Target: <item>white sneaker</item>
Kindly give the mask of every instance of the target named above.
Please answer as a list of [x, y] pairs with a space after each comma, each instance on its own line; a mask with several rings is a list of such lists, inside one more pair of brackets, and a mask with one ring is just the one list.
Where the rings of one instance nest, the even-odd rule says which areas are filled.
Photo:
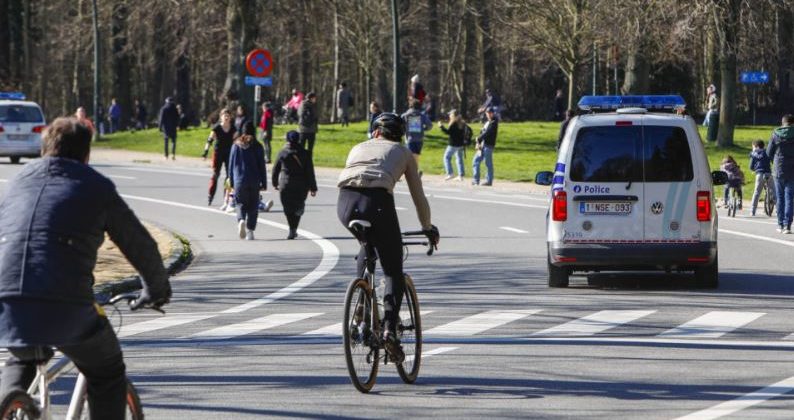
[[447, 175], [444, 179], [444, 181], [448, 181], [453, 179], [455, 177], [452, 175]]
[[228, 213], [234, 213], [236, 210], [235, 205], [231, 204], [227, 206], [226, 211]]
[[224, 211], [228, 210], [227, 209], [227, 204], [225, 203], [223, 204], [219, 207], [219, 210]]
[[783, 233], [784, 230], [783, 227], [779, 226], [776, 228], [776, 232], [781, 233]]
[[465, 178], [461, 175], [460, 174], [457, 178], [457, 181], [463, 181], [464, 179]]
[[254, 239], [254, 231], [252, 230], [247, 230], [245, 238], [246, 240], [253, 241]]
[[238, 230], [239, 238], [241, 239], [245, 239], [246, 237], [246, 225], [245, 220], [240, 220], [238, 223]]
[[273, 200], [269, 200], [264, 203], [263, 211], [265, 212], [269, 212], [269, 211], [272, 207], [274, 203], [274, 201]]
[[784, 234], [791, 234], [791, 230], [789, 228], [785, 228], [782, 232]]

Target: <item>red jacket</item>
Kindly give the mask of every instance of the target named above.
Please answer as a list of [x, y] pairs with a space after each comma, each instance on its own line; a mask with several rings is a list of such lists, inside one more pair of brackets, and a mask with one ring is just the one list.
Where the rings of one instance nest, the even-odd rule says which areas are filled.
[[271, 109], [267, 109], [262, 116], [260, 122], [259, 126], [262, 130], [266, 130], [273, 125], [273, 112]]

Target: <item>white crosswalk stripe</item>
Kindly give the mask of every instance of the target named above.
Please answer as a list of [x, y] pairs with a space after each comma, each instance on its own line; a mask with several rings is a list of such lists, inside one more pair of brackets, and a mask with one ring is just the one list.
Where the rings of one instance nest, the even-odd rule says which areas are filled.
[[[314, 330], [303, 333], [301, 335], [322, 336], [341, 336], [342, 326], [341, 322], [324, 327]], [[427, 310], [429, 311], [420, 311], [420, 315], [424, 316], [434, 311]]]
[[630, 322], [649, 315], [657, 311], [649, 310], [604, 310], [569, 322], [546, 329], [532, 334], [534, 336], [587, 336], [597, 334], [607, 330]]
[[759, 318], [766, 313], [753, 312], [712, 311], [672, 329], [659, 334], [659, 337], [672, 338], [718, 338]]
[[[456, 350], [459, 347], [440, 347], [435, 349], [423, 352], [420, 359], [424, 359], [431, 356]], [[407, 355], [405, 359], [405, 364], [413, 362], [414, 357], [413, 355]]]
[[239, 323], [227, 325], [193, 334], [191, 338], [205, 338], [220, 339], [231, 338], [254, 333], [277, 327], [283, 325], [322, 315], [324, 313], [287, 313], [285, 314], [273, 314], [259, 318]]
[[120, 338], [128, 337], [147, 332], [173, 327], [204, 320], [215, 316], [215, 314], [199, 314], [170, 314], [167, 316], [123, 326], [119, 335]]
[[450, 335], [471, 336], [500, 326], [526, 317], [541, 311], [539, 310], [516, 310], [510, 311], [494, 310], [474, 315], [433, 328], [425, 332], [425, 336], [436, 335]]

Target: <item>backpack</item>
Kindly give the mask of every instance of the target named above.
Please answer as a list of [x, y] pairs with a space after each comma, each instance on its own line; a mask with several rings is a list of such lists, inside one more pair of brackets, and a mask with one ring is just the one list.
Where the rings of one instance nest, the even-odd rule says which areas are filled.
[[464, 124], [463, 131], [463, 143], [464, 147], [472, 144], [473, 136], [473, 132], [471, 128], [468, 124]]

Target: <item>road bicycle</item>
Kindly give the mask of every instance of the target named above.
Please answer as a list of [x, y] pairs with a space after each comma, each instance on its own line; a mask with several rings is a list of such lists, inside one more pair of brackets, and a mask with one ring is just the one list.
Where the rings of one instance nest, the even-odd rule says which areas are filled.
[[773, 182], [773, 177], [767, 173], [764, 177], [764, 184], [762, 190], [764, 197], [764, 211], [766, 215], [772, 217], [776, 202], [776, 196]]
[[[364, 271], [362, 276], [352, 281], [348, 286], [345, 298], [342, 334], [347, 368], [351, 381], [357, 390], [366, 394], [374, 387], [380, 363], [387, 364], [390, 358], [384, 348], [382, 337], [383, 329], [383, 309], [376, 285], [375, 271], [377, 256], [373, 246], [367, 242], [367, 230], [372, 225], [366, 220], [351, 220], [349, 226], [365, 252]], [[404, 362], [395, 365], [401, 379], [408, 384], [416, 382], [421, 362], [422, 340], [421, 318], [417, 293], [411, 277], [405, 273], [405, 292], [399, 315], [399, 321], [395, 332], [402, 345], [405, 356]], [[428, 247], [427, 255], [433, 255], [433, 245], [428, 242], [403, 242], [403, 246], [422, 245]], [[425, 235], [421, 230], [414, 232], [404, 232], [402, 236], [414, 236]]]
[[[6, 395], [0, 403], [0, 420], [26, 420], [39, 419], [52, 420], [49, 386], [74, 368], [73, 362], [65, 356], [53, 362], [49, 367], [47, 361], [37, 365], [37, 373], [27, 392], [20, 390], [15, 390]], [[66, 420], [90, 419], [87, 398], [87, 384], [86, 379], [82, 374], [78, 374], [71, 397], [66, 416]], [[126, 418], [132, 420], [140, 420], [144, 419], [140, 398], [133, 384], [127, 379], [126, 409]], [[112, 306], [114, 313], [118, 311], [116, 304], [122, 301], [126, 301], [128, 305], [139, 297], [138, 293], [133, 292], [114, 296], [106, 301], [100, 302], [102, 306], [108, 307]], [[145, 308], [165, 313], [161, 309], [149, 306]]]

